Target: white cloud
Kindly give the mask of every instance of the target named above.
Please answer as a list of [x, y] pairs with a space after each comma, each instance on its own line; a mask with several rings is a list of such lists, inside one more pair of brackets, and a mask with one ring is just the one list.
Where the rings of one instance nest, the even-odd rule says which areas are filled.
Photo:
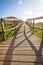
[[43, 11], [40, 11], [35, 14], [37, 16], [35, 17], [42, 16], [43, 16]]
[[43, 8], [38, 8], [40, 7], [34, 9], [37, 11], [38, 11], [42, 9]]
[[25, 19], [31, 18], [33, 15], [33, 11], [29, 10], [25, 10], [25, 12], [24, 10], [22, 14], [24, 15], [20, 18], [25, 21], [27, 20]]
[[39, 16], [43, 16], [43, 7], [39, 8], [36, 8], [35, 12], [35, 16], [38, 17]]
[[33, 14], [33, 11], [29, 10], [31, 11], [28, 10], [24, 11], [24, 13], [25, 15], [29, 15]]
[[36, 6], [35, 11], [42, 11], [43, 9], [43, 7], [37, 7]]
[[20, 5], [24, 2], [22, 0], [19, 0], [18, 5]]

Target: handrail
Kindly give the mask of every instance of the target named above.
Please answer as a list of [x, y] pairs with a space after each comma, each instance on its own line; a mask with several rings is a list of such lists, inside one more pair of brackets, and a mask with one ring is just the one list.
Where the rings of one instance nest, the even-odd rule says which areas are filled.
[[[43, 29], [35, 27], [34, 28], [36, 29], [43, 30]], [[34, 27], [32, 26], [31, 26], [32, 28]]]
[[40, 28], [34, 27], [29, 24], [26, 22], [26, 24], [30, 26], [31, 28], [40, 29], [38, 30], [43, 30], [42, 28]]
[[[30, 26], [30, 28], [33, 28], [33, 32], [34, 34], [34, 29], [37, 29], [42, 30], [42, 40], [43, 38], [43, 28], [40, 28], [34, 27], [34, 21], [38, 19], [43, 19], [43, 16], [35, 18], [33, 18], [27, 19], [26, 24]], [[31, 20], [31, 23], [33, 19], [33, 26], [32, 26], [27, 22], [29, 21]]]
[[4, 30], [4, 32], [8, 32], [17, 28], [21, 25], [21, 23], [17, 25], [17, 26], [7, 30]]
[[[1, 21], [2, 33], [3, 40], [7, 39], [5, 37], [5, 32], [11, 31], [12, 30], [16, 30], [17, 31], [21, 25], [23, 23], [20, 21], [15, 22], [18, 23], [14, 25], [17, 26], [7, 30], [4, 29], [4, 21], [6, 21], [2, 18], [1, 17]], [[16, 20], [16, 19], [15, 18], [15, 20]], [[17, 20], [18, 20], [18, 19], [17, 18]]]
[[30, 18], [27, 20], [34, 20], [39, 19], [43, 19], [43, 16], [40, 17]]

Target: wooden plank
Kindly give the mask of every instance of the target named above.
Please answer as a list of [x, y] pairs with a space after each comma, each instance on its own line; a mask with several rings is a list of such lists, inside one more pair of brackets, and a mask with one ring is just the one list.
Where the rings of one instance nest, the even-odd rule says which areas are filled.
[[34, 64], [39, 65], [40, 64], [41, 65], [42, 64], [43, 65], [43, 63], [36, 63], [28, 62], [24, 62], [20, 61], [22, 62], [17, 61], [13, 62], [9, 62], [5, 61], [7, 62], [1, 61], [0, 60], [0, 65], [10, 65], [8, 64], [15, 65], [36, 65]]
[[[6, 50], [2, 51], [0, 51], [0, 55], [6, 55], [6, 53], [9, 55], [13, 55], [11, 54], [16, 55], [24, 55], [31, 56], [32, 55], [33, 56], [34, 55], [35, 57], [36, 53], [34, 51], [30, 50], [14, 50], [12, 54], [10, 49], [8, 54]], [[40, 49], [39, 53], [40, 51], [42, 54], [39, 54], [37, 51], [36, 49], [37, 55], [41, 56], [42, 55], [43, 57], [43, 50], [42, 52]]]
[[[23, 61], [22, 62], [39, 62], [37, 63], [43, 62], [43, 60], [40, 58], [43, 58], [43, 56], [31, 56], [19, 55], [8, 55], [4, 56], [6, 55], [1, 55], [0, 60], [1, 61], [8, 61], [13, 62], [18, 61], [19, 62]], [[11, 58], [12, 58], [12, 59], [11, 60]], [[37, 58], [37, 61], [36, 60]]]
[[[33, 45], [32, 47], [29, 45], [26, 46], [25, 44], [25, 46], [23, 45], [16, 47], [16, 45], [13, 46], [4, 46], [0, 47], [0, 51], [3, 50], [5, 50], [10, 49], [10, 50], [14, 48], [16, 50], [32, 50]], [[40, 50], [38, 49], [36, 49], [40, 47], [40, 45], [36, 45], [35, 44], [36, 50]], [[43, 46], [42, 45], [42, 47], [43, 47]]]

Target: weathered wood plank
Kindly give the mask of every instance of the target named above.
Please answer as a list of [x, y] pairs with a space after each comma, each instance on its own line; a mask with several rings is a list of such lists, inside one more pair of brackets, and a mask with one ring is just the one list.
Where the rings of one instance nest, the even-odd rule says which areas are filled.
[[[22, 62], [20, 61], [25, 62], [40, 62], [38, 63], [43, 62], [43, 60], [40, 58], [43, 57], [43, 56], [30, 56], [26, 55], [28, 56], [24, 55], [13, 55], [12, 59], [11, 58], [12, 55], [8, 55], [6, 56], [6, 60], [4, 60], [5, 56], [6, 55], [1, 55], [0, 60], [1, 61], [7, 61], [14, 62], [15, 61]], [[37, 59], [39, 60], [35, 61], [37, 57]]]
[[7, 61], [3, 63], [3, 61], [0, 61], [0, 65], [9, 65], [11, 63], [11, 65], [36, 65], [34, 64], [39, 65], [40, 64], [41, 65], [42, 64], [43, 65], [43, 63], [36, 63], [28, 62], [24, 62], [20, 61], [22, 62], [17, 61], [13, 62], [8, 62]]
[[1, 21], [2, 33], [3, 40], [5, 40], [5, 36], [4, 27], [4, 21], [2, 17], [1, 20]]

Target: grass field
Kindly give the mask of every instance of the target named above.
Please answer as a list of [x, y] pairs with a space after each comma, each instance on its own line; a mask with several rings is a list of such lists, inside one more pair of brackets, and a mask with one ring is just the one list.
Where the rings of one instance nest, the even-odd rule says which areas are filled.
[[36, 29], [34, 29], [34, 35], [35, 35], [40, 38], [42, 38], [42, 30]]
[[[42, 38], [42, 30], [36, 29], [34, 29], [34, 35], [35, 35], [40, 38]], [[39, 28], [43, 29], [43, 24], [40, 23], [38, 24], [33, 25], [37, 28]]]
[[[34, 30], [34, 35], [40, 38], [42, 38], [42, 30], [38, 30], [41, 29], [43, 29], [43, 23], [41, 22], [42, 23], [38, 22], [40, 23], [34, 23], [34, 27], [38, 28], [40, 29], [35, 29]], [[27, 22], [28, 26], [29, 24], [31, 28], [31, 25], [33, 28], [33, 23], [29, 23]], [[32, 27], [31, 30], [33, 31]]]
[[[34, 35], [38, 36], [36, 37], [42, 38], [42, 30], [36, 29], [34, 29]], [[13, 31], [7, 32], [5, 33], [6, 39], [8, 39], [13, 36], [16, 32], [14, 29]], [[15, 26], [11, 23], [9, 24], [5, 24], [5, 30], [9, 29]], [[0, 26], [0, 42], [4, 41], [2, 39], [2, 34], [1, 23]], [[43, 28], [43, 24], [35, 24], [34, 26], [38, 28], [42, 28], [41, 29]]]
[[[10, 38], [11, 37], [15, 34], [16, 31], [14, 29], [13, 31], [7, 32], [5, 33], [6, 39]], [[11, 22], [10, 24], [5, 24], [5, 30], [12, 28], [14, 26]], [[2, 32], [1, 23], [0, 25], [0, 44], [3, 40], [2, 39]]]

